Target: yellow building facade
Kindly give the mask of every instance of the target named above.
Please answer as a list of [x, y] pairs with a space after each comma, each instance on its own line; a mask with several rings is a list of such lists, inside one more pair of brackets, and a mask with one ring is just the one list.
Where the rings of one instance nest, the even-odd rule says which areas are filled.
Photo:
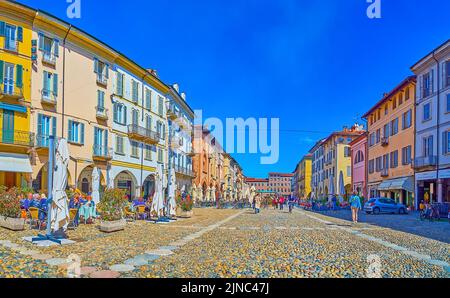
[[311, 186], [312, 168], [312, 154], [308, 154], [303, 157], [298, 166], [297, 182], [298, 194], [299, 198], [308, 198], [310, 195], [312, 190]]
[[1, 2], [0, 7], [0, 184], [9, 187], [15, 186], [20, 187], [31, 186], [31, 167], [28, 154], [34, 143], [34, 135], [30, 131], [30, 111], [32, 56], [32, 16], [29, 12], [18, 5]]

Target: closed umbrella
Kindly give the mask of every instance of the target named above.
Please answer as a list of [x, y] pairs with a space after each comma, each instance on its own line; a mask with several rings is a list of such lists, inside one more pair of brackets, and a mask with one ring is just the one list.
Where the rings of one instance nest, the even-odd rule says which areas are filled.
[[170, 179], [168, 187], [169, 205], [169, 214], [172, 216], [176, 216], [176, 204], [175, 195], [176, 181], [175, 172], [174, 168], [171, 168], [170, 173]]
[[99, 171], [97, 167], [94, 167], [93, 171], [92, 172], [92, 199], [96, 206], [100, 201], [99, 187], [100, 185], [100, 176]]
[[343, 199], [343, 195], [344, 197], [346, 193], [345, 191], [345, 187], [344, 182], [343, 173], [344, 172], [340, 171], [339, 178], [339, 193], [340, 197], [339, 199], [341, 203]]
[[67, 169], [69, 159], [69, 155], [67, 143], [66, 139], [61, 139], [58, 144], [55, 154], [55, 165], [53, 177], [52, 200], [50, 213], [51, 219], [51, 229], [53, 233], [60, 232], [66, 233], [65, 232], [70, 221], [67, 196], [65, 190], [66, 190], [68, 174]]
[[151, 212], [157, 214], [157, 218], [163, 216], [164, 208], [163, 187], [162, 174], [163, 176], [162, 170], [162, 166], [158, 164], [158, 168], [155, 181], [156, 185], [155, 186], [155, 191], [154, 196], [151, 207]]
[[334, 187], [333, 177], [332, 174], [329, 178], [329, 182], [328, 195], [329, 201], [331, 200], [335, 192]]

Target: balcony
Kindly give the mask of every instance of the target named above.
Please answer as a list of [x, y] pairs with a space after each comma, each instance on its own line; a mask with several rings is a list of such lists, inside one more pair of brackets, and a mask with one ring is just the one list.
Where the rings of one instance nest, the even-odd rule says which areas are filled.
[[107, 86], [108, 79], [105, 74], [98, 73], [96, 76], [96, 80], [97, 84], [98, 84], [105, 87]]
[[53, 53], [49, 52], [43, 52], [42, 61], [42, 63], [53, 66], [57, 65], [56, 64], [56, 57]]
[[15, 100], [24, 98], [23, 97], [23, 93], [22, 88], [19, 88], [15, 86], [15, 81], [11, 81], [7, 83], [9, 84], [1, 83], [0, 84], [0, 99], [11, 99]]
[[389, 175], [389, 170], [386, 168], [382, 169], [381, 168], [380, 175], [382, 177], [388, 177]]
[[4, 46], [4, 50], [15, 53], [18, 53], [19, 51], [19, 42], [17, 41], [9, 41], [5, 40]]
[[424, 168], [429, 167], [433, 167], [437, 165], [437, 158], [435, 155], [431, 155], [433, 156], [419, 157], [415, 158], [413, 163], [413, 167], [416, 169]]
[[179, 166], [178, 165], [174, 165], [175, 172], [182, 175], [191, 177], [195, 177], [195, 174], [191, 169]]
[[160, 139], [160, 135], [156, 132], [146, 128], [134, 124], [130, 124], [129, 126], [128, 124], [128, 136], [131, 138], [145, 142], [151, 144], [156, 144], [158, 143]]
[[49, 143], [49, 135], [45, 135], [45, 134], [38, 133], [36, 136], [36, 146], [34, 146], [38, 149], [48, 149]]
[[183, 139], [181, 137], [177, 136], [173, 136], [171, 139], [171, 148], [173, 149], [177, 149], [182, 147], [183, 145]]
[[382, 137], [381, 140], [381, 145], [384, 146], [388, 146], [389, 144], [389, 137]]
[[16, 146], [27, 147], [33, 147], [34, 145], [34, 133], [29, 132], [25, 131], [15, 130], [9, 130], [3, 129], [1, 130], [0, 131], [0, 144], [12, 145]]
[[41, 102], [44, 104], [51, 105], [55, 106], [57, 102], [57, 98], [55, 94], [50, 90], [47, 89], [43, 89], [41, 92]]
[[167, 104], [166, 109], [167, 111], [167, 115], [168, 119], [173, 120], [177, 119], [180, 115], [179, 116], [179, 111], [177, 110], [175, 105], [171, 104]]
[[101, 161], [108, 161], [112, 159], [113, 153], [113, 149], [109, 147], [98, 145], [93, 145], [93, 150], [92, 155], [94, 160]]
[[108, 120], [108, 109], [103, 108], [105, 107], [96, 106], [96, 117], [99, 119], [104, 120]]

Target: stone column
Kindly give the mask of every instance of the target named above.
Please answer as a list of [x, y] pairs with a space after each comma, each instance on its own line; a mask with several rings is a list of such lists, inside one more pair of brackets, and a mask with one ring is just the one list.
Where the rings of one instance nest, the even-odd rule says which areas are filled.
[[442, 203], [443, 201], [443, 184], [442, 186], [443, 182], [442, 179], [438, 179], [437, 182], [437, 201], [438, 203]]

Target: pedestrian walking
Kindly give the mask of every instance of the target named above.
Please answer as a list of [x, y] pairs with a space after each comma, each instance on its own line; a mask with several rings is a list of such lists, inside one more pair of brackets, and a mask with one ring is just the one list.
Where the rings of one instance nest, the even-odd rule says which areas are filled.
[[358, 212], [360, 208], [361, 210], [361, 201], [359, 197], [356, 193], [357, 192], [353, 192], [353, 194], [350, 198], [350, 203], [352, 215], [352, 219], [354, 223], [357, 223], [358, 221]]
[[283, 206], [285, 202], [284, 197], [280, 197], [279, 202], [280, 206], [280, 210], [283, 210]]

